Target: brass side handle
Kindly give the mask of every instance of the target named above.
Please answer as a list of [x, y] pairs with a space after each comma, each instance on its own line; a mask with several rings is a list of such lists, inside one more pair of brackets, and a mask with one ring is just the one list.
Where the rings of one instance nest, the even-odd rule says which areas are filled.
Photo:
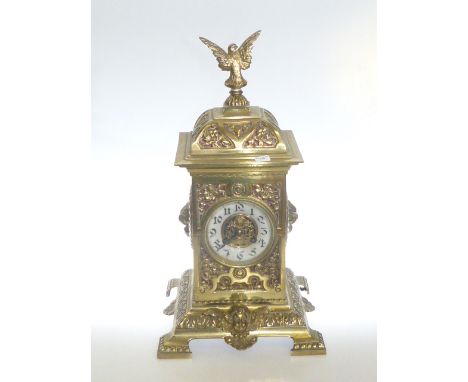
[[288, 200], [288, 225], [289, 233], [292, 229], [292, 227], [298, 218], [298, 215], [296, 207]]
[[175, 311], [176, 300], [174, 300], [163, 310], [163, 314], [168, 315], [173, 315]]
[[183, 225], [184, 223], [184, 231], [188, 237], [189, 235], [190, 237], [190, 204], [188, 201], [181, 210], [179, 216], [179, 220]]
[[172, 289], [178, 287], [180, 284], [180, 279], [176, 278], [172, 278], [174, 279], [170, 279], [167, 285], [166, 292], [166, 297], [169, 297]]
[[299, 289], [302, 291], [306, 291], [308, 295], [309, 293], [309, 288], [307, 280], [304, 276], [295, 276], [298, 286], [299, 284]]
[[302, 297], [302, 300], [304, 307], [305, 312], [311, 312], [315, 310], [315, 307], [306, 299], [308, 298]]
[[[306, 291], [308, 295], [309, 293], [309, 288], [307, 279], [303, 276], [295, 276], [296, 281], [299, 287], [300, 291]], [[301, 296], [305, 312], [311, 312], [315, 310], [315, 308], [309, 300], [305, 297]]]
[[[169, 297], [172, 289], [175, 288], [179, 287], [180, 283], [180, 279], [178, 278], [172, 278], [174, 279], [170, 279], [167, 285], [166, 292], [166, 297]], [[166, 315], [173, 315], [175, 310], [176, 300], [175, 298], [162, 312]]]

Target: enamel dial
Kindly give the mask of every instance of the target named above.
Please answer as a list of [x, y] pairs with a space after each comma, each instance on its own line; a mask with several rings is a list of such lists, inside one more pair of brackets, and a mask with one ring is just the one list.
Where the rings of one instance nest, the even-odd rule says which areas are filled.
[[217, 206], [207, 215], [207, 219], [205, 225], [205, 238], [206, 244], [212, 255], [220, 261], [232, 265], [246, 265], [255, 263], [265, 255], [271, 248], [274, 238], [274, 224], [272, 215], [264, 206], [250, 200], [236, 200], [238, 199], [225, 202]]

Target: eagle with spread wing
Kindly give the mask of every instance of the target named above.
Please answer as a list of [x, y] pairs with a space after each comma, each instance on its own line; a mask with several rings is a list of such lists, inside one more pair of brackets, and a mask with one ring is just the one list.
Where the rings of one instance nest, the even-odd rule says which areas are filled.
[[237, 90], [247, 85], [247, 81], [242, 77], [241, 70], [245, 70], [249, 68], [252, 60], [251, 52], [253, 47], [253, 44], [259, 36], [261, 31], [257, 31], [247, 38], [239, 48], [236, 44], [230, 44], [227, 52], [216, 44], [201, 36], [200, 39], [212, 52], [216, 58], [219, 64], [218, 66], [224, 71], [230, 71], [230, 76], [225, 82], [226, 86], [232, 89]]

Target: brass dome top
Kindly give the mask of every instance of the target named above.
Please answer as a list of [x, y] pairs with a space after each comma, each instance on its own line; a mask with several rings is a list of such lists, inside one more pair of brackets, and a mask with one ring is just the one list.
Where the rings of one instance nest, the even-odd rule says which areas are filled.
[[278, 165], [280, 161], [287, 165], [296, 164], [302, 162], [302, 158], [293, 135], [291, 131], [281, 130], [275, 117], [268, 110], [255, 106], [241, 108], [227, 107], [218, 107], [210, 109], [201, 114], [197, 120], [192, 131], [188, 133], [180, 133], [179, 146], [175, 164], [184, 167], [200, 167], [245, 166], [253, 167]]

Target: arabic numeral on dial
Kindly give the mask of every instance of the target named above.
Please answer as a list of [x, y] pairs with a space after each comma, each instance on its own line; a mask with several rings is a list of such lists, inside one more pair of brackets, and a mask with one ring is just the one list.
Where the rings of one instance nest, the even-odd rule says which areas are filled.
[[256, 256], [257, 252], [256, 254], [256, 248], [252, 248], [249, 254], [249, 255], [253, 257]]
[[266, 228], [261, 228], [261, 235], [267, 235], [268, 232]]
[[231, 214], [231, 210], [230, 207], [226, 207], [228, 208], [224, 208], [224, 211], [225, 215], [229, 215]]
[[231, 256], [230, 255], [230, 253], [229, 249], [224, 249], [225, 255], [227, 257]]
[[244, 204], [242, 203], [236, 203], [235, 206], [235, 212], [240, 211], [244, 211]]
[[264, 239], [260, 239], [258, 242], [262, 248], [265, 247], [266, 242], [265, 241]]
[[264, 216], [260, 215], [259, 215], [257, 219], [258, 222], [262, 224], [265, 224], [265, 220]]
[[222, 217], [220, 216], [215, 216], [214, 219], [214, 223], [212, 224], [217, 224], [221, 222], [222, 221]]
[[215, 247], [218, 252], [224, 245], [219, 241], [221, 240], [217, 239], [213, 242], [213, 244]]
[[251, 214], [249, 215], [254, 215], [254, 210], [255, 209], [251, 208]]
[[215, 228], [212, 228], [209, 232], [209, 234], [210, 238], [211, 238], [216, 235], [216, 231], [217, 232]]
[[244, 252], [243, 251], [239, 251], [241, 252], [237, 253], [236, 257], [240, 260], [242, 260], [244, 256]]

